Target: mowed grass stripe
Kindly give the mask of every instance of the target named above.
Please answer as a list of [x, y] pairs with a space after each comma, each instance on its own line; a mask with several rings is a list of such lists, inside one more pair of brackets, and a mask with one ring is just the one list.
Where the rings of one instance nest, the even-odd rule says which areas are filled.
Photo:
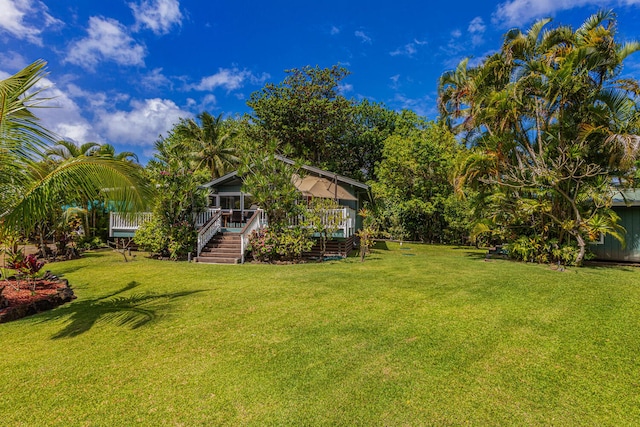
[[584, 268], [558, 272], [546, 266], [483, 259], [483, 252], [462, 247], [385, 244], [363, 263], [354, 258], [321, 264], [219, 266], [154, 261], [140, 256], [126, 264], [119, 255], [109, 252], [91, 253], [82, 259], [49, 266], [70, 280], [79, 299], [53, 311], [0, 326], [3, 357], [0, 361], [4, 381], [0, 383], [0, 416], [6, 425], [435, 425], [585, 425], [628, 425], [640, 423], [639, 317], [640, 289], [639, 271], [632, 268]]

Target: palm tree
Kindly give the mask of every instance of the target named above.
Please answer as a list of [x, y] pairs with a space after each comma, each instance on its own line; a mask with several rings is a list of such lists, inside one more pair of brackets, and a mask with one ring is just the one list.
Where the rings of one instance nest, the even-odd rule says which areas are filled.
[[46, 219], [51, 210], [64, 204], [80, 203], [84, 200], [101, 200], [110, 201], [119, 209], [126, 211], [136, 211], [144, 208], [148, 191], [146, 184], [140, 177], [138, 168], [127, 162], [93, 156], [81, 156], [63, 160], [48, 170], [42, 168], [38, 160], [45, 159], [48, 146], [55, 144], [56, 137], [43, 126], [32, 110], [48, 99], [40, 96], [42, 91], [31, 91], [46, 74], [44, 61], [36, 61], [14, 75], [0, 81], [0, 229], [31, 231], [38, 221]]
[[136, 153], [129, 151], [124, 151], [117, 154], [114, 146], [110, 144], [103, 144], [96, 150], [92, 154], [100, 157], [104, 157], [109, 158], [120, 161], [134, 162], [138, 163], [139, 159]]
[[89, 142], [82, 144], [77, 144], [72, 141], [66, 140], [60, 140], [55, 143], [55, 146], [47, 150], [45, 154], [57, 161], [69, 160], [69, 159], [92, 155], [100, 149], [101, 145], [95, 142]]
[[[467, 133], [467, 141], [474, 146], [474, 153], [459, 171], [460, 181], [471, 180], [483, 187], [488, 196], [499, 194], [507, 197], [494, 197], [506, 211], [510, 208], [520, 230], [527, 220], [534, 233], [566, 240], [569, 235], [578, 245], [577, 263], [581, 262], [586, 250], [586, 240], [597, 223], [601, 230], [607, 205], [594, 201], [606, 199], [606, 176], [629, 174], [640, 149], [640, 139], [636, 135], [639, 112], [633, 98], [639, 85], [634, 81], [617, 79], [623, 61], [629, 54], [640, 50], [640, 43], [631, 42], [621, 45], [615, 42], [614, 15], [610, 12], [601, 12], [589, 18], [576, 30], [563, 26], [547, 30], [549, 19], [538, 21], [526, 33], [512, 29], [505, 36], [501, 50], [476, 67], [469, 68], [465, 59], [455, 71], [445, 73], [441, 79], [439, 89], [441, 113], [457, 133]], [[614, 227], [609, 227], [609, 234], [619, 236]]]
[[214, 117], [206, 111], [197, 116], [200, 125], [194, 119], [183, 120], [175, 127], [174, 132], [177, 137], [182, 139], [184, 144], [190, 152], [195, 165], [194, 170], [204, 167], [209, 170], [211, 179], [218, 178], [239, 163], [236, 150], [230, 143], [235, 134], [225, 123], [221, 115]]

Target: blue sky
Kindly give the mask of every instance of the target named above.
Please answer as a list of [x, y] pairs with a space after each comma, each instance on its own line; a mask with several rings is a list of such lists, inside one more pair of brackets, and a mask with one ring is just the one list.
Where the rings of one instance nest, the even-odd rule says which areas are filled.
[[[191, 117], [202, 111], [227, 115], [247, 113], [245, 101], [266, 82], [282, 82], [285, 70], [306, 65], [328, 67], [339, 62], [351, 71], [342, 88], [344, 96], [381, 102], [393, 110], [408, 108], [431, 119], [436, 119], [437, 78], [468, 55], [478, 60], [500, 48], [502, 33], [513, 27], [528, 28], [537, 18], [554, 17], [554, 22], [576, 26], [598, 9], [613, 9], [617, 13], [619, 41], [640, 39], [640, 0], [510, 0], [495, 2], [462, 0], [457, 2], [329, 0], [322, 2], [285, 1], [145, 0], [0, 0], [0, 79], [41, 58], [48, 61], [47, 94], [55, 98], [49, 103], [57, 107], [37, 111], [47, 126], [61, 136], [81, 143], [91, 141], [114, 144], [118, 151], [137, 151], [143, 163], [151, 156], [153, 143], [182, 117]], [[640, 56], [629, 59], [624, 73], [640, 78]]]

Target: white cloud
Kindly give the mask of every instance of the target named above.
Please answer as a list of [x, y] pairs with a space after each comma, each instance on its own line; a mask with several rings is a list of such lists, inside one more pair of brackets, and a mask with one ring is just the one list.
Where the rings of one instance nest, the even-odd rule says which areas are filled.
[[97, 111], [97, 126], [106, 136], [109, 140], [122, 144], [128, 144], [138, 146], [151, 146], [161, 134], [165, 134], [182, 118], [190, 118], [192, 114], [179, 108], [172, 100], [154, 98], [141, 101], [134, 100], [130, 103], [131, 111]]
[[332, 26], [332, 28], [330, 30], [330, 34], [333, 35], [338, 35], [340, 33], [340, 29], [338, 27], [334, 26]]
[[471, 37], [471, 41], [473, 46], [477, 46], [485, 42], [484, 41], [483, 35], [486, 29], [486, 25], [481, 17], [475, 17], [469, 24], [468, 29], [469, 34], [470, 33]]
[[456, 29], [451, 32], [451, 37], [456, 38], [458, 38], [462, 36], [462, 32], [458, 29]]
[[413, 57], [417, 52], [417, 46], [427, 45], [427, 42], [414, 39], [414, 41], [407, 44], [389, 53], [392, 56], [397, 56], [401, 55], [402, 56]]
[[468, 30], [471, 33], [484, 33], [486, 29], [486, 26], [482, 18], [478, 16], [479, 17], [476, 17], [469, 23]]
[[591, 5], [603, 8], [617, 5], [619, 6], [640, 5], [640, 0], [509, 0], [499, 4], [492, 17], [493, 22], [504, 27], [517, 26], [521, 26], [537, 19], [554, 15], [556, 12]]
[[358, 31], [355, 31], [354, 35], [361, 40], [362, 43], [367, 43], [371, 44], [373, 42], [372, 41], [371, 37], [367, 35], [367, 34], [360, 30], [356, 30]]
[[264, 83], [270, 76], [269, 74], [265, 73], [259, 76], [257, 76], [247, 70], [241, 70], [235, 67], [231, 69], [219, 68], [218, 73], [202, 78], [200, 83], [191, 86], [192, 89], [203, 91], [210, 91], [220, 87], [225, 88], [228, 92], [236, 90], [244, 86], [245, 82], [248, 80], [251, 84], [260, 85]]
[[11, 70], [17, 71], [25, 68], [28, 64], [27, 60], [20, 54], [13, 51], [9, 51], [5, 53], [0, 53], [0, 63], [5, 67]]
[[216, 108], [217, 102], [215, 95], [211, 94], [207, 94], [202, 100], [198, 109], [200, 111], [208, 111]]
[[71, 44], [66, 61], [70, 62], [88, 69], [93, 69], [101, 61], [113, 61], [121, 65], [144, 66], [145, 47], [136, 43], [134, 39], [128, 35], [125, 27], [115, 19], [96, 17], [91, 17], [89, 21], [88, 36]]
[[338, 87], [339, 91], [341, 94], [345, 94], [353, 91], [353, 86], [354, 85], [345, 83], [346, 84], [339, 84]]
[[413, 43], [409, 43], [404, 46], [395, 50], [395, 51], [390, 52], [391, 57], [392, 56], [397, 56], [399, 55], [411, 57], [418, 51]]
[[51, 99], [46, 104], [47, 108], [38, 109], [35, 113], [41, 120], [43, 125], [62, 139], [70, 139], [82, 143], [90, 141], [101, 142], [101, 138], [96, 133], [91, 124], [83, 115], [82, 110], [73, 98], [73, 90], [64, 90], [59, 88], [50, 79], [42, 78], [35, 87], [37, 89], [44, 89], [42, 95]]
[[28, 0], [0, 0], [0, 29], [9, 33], [18, 39], [25, 40], [38, 45], [42, 45], [42, 40], [40, 36], [43, 29], [52, 26], [63, 25], [62, 21], [56, 19], [49, 14], [47, 6], [40, 1]]
[[391, 82], [392, 82], [390, 86], [392, 89], [396, 90], [399, 88], [400, 84], [399, 85], [400, 74], [396, 74], [396, 75], [390, 77]]
[[156, 68], [141, 78], [140, 83], [144, 88], [149, 89], [156, 89], [166, 87], [171, 89], [174, 86], [169, 78], [162, 74], [162, 68]]
[[167, 34], [174, 25], [181, 26], [183, 16], [180, 10], [180, 5], [178, 0], [144, 0], [139, 3], [128, 3], [133, 12], [136, 22], [136, 28], [148, 28], [158, 35]]
[[426, 117], [433, 116], [437, 115], [437, 110], [434, 101], [431, 97], [427, 96], [420, 98], [409, 98], [402, 94], [396, 94], [393, 100], [393, 104], [397, 104], [400, 109], [407, 109], [413, 111], [420, 116]]

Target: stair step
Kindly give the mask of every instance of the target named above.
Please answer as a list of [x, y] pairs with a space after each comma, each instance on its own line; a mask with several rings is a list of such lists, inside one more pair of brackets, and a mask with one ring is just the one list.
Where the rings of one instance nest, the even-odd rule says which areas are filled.
[[205, 249], [201, 252], [201, 256], [207, 256], [209, 257], [218, 255], [225, 256], [233, 256], [237, 257], [241, 255], [239, 250], [224, 250], [216, 249], [210, 250]]
[[211, 239], [205, 246], [200, 254], [196, 259], [197, 262], [221, 264], [236, 264], [241, 262], [241, 252], [242, 244], [241, 240], [242, 236], [236, 233], [224, 233], [213, 236]]
[[230, 250], [234, 250], [240, 253], [241, 247], [240, 245], [223, 245], [209, 244], [204, 247], [210, 249]]
[[236, 233], [226, 234], [222, 233], [224, 234], [218, 234], [214, 236], [213, 235], [213, 239], [224, 239], [235, 240], [239, 240], [241, 239], [241, 235]]
[[240, 260], [239, 258], [234, 258], [212, 257], [203, 257], [202, 255], [198, 257], [197, 256], [196, 261], [200, 263], [219, 264], [237, 264], [241, 261]]

